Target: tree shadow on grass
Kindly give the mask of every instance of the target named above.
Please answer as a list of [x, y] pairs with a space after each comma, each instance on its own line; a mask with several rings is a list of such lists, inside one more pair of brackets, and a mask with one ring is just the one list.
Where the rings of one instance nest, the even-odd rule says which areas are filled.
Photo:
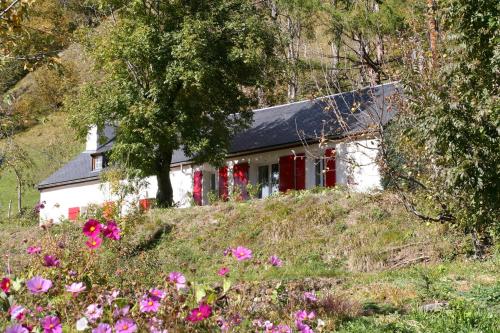
[[162, 237], [170, 233], [173, 229], [173, 225], [167, 224], [162, 226], [152, 233], [150, 237], [142, 241], [136, 246], [130, 250], [127, 254], [128, 258], [134, 257], [145, 251], [153, 250], [161, 241]]
[[363, 316], [382, 315], [386, 315], [394, 313], [398, 313], [401, 314], [405, 313], [405, 309], [399, 308], [389, 304], [381, 304], [374, 302], [368, 302], [363, 304], [362, 314]]

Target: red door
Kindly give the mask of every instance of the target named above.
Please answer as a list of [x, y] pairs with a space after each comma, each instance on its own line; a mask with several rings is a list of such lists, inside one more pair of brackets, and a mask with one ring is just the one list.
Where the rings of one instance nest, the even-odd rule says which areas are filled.
[[325, 179], [325, 183], [326, 187], [332, 187], [336, 185], [336, 157], [335, 150], [333, 149], [326, 149], [325, 154], [326, 162]]
[[226, 166], [219, 168], [219, 179], [218, 183], [219, 187], [219, 197], [223, 199], [223, 200], [227, 200], [228, 198], [228, 168], [229, 167]]
[[305, 154], [300, 154], [296, 155], [292, 155], [284, 156], [280, 157], [279, 166], [279, 173], [280, 171], [279, 180], [279, 189], [282, 193], [293, 189], [300, 190], [305, 189]]
[[80, 212], [80, 208], [78, 207], [68, 208], [68, 219], [71, 221], [76, 221], [78, 219]]
[[193, 186], [193, 196], [194, 202], [198, 205], [202, 205], [202, 180], [203, 176], [202, 171], [195, 171], [194, 173]]
[[234, 165], [233, 170], [234, 186], [240, 190], [241, 194], [241, 199], [245, 200], [248, 199], [248, 194], [247, 190], [248, 178], [249, 164], [247, 163], [242, 163]]

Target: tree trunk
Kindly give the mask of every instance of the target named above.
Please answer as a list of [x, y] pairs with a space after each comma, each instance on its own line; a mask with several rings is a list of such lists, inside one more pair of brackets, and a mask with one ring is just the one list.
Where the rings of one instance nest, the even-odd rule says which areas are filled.
[[157, 167], [156, 174], [158, 186], [157, 197], [156, 195], [157, 202], [158, 207], [171, 207], [173, 203], [173, 192], [170, 177], [170, 167], [172, 156], [172, 150], [163, 150], [161, 154], [157, 159]]

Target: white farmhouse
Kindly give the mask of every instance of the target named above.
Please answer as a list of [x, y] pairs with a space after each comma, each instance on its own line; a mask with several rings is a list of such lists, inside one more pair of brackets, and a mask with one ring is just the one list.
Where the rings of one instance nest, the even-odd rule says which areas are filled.
[[[176, 204], [181, 208], [194, 203], [200, 205], [208, 204], [210, 191], [226, 198], [234, 188], [239, 187], [243, 197], [247, 197], [246, 188], [247, 183], [260, 185], [259, 197], [264, 198], [278, 191], [309, 189], [318, 186], [332, 187], [338, 184], [346, 185], [357, 191], [368, 191], [381, 188], [381, 177], [376, 161], [379, 148], [378, 129], [392, 118], [395, 112], [389, 100], [396, 92], [395, 84], [391, 83], [355, 91], [293, 103], [255, 110], [251, 127], [233, 138], [224, 166], [217, 168], [207, 164], [196, 164], [180, 150], [173, 154], [170, 175]], [[41, 222], [51, 221], [56, 223], [64, 219], [75, 220], [91, 203], [100, 205], [117, 200], [110, 190], [109, 184], [102, 183], [99, 176], [106, 166], [106, 155], [113, 146], [113, 129], [106, 129], [104, 134], [112, 140], [100, 146], [96, 128], [92, 128], [87, 137], [86, 150], [38, 185], [41, 196], [40, 201], [46, 204], [40, 215]], [[156, 177], [147, 177], [146, 184], [136, 195], [131, 195], [124, 200], [128, 206], [146, 205], [156, 196], [157, 186]]]

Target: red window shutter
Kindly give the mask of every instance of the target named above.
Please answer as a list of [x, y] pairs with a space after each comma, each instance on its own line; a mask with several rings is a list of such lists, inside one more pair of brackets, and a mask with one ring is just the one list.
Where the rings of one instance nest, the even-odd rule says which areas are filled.
[[305, 158], [306, 160], [305, 154], [301, 153], [303, 154], [297, 154], [295, 157], [295, 189], [298, 190], [304, 190], [305, 188]]
[[80, 208], [78, 207], [68, 208], [68, 219], [71, 221], [76, 221], [78, 219], [80, 212]]
[[139, 205], [142, 210], [145, 211], [149, 210], [151, 207], [152, 199], [140, 199], [139, 201]]
[[279, 188], [280, 192], [285, 192], [289, 190], [294, 188], [294, 155], [289, 155], [280, 157], [279, 164]]
[[244, 200], [248, 199], [248, 194], [247, 190], [248, 178], [249, 164], [247, 163], [242, 163], [234, 165], [233, 170], [234, 185], [236, 188], [236, 186], [240, 188], [241, 192], [241, 199], [245, 199]]
[[198, 205], [202, 205], [202, 181], [203, 175], [202, 171], [195, 171], [194, 173], [193, 192], [193, 198], [196, 204]]
[[326, 149], [325, 154], [326, 164], [325, 162], [326, 167], [325, 174], [325, 185], [328, 187], [332, 187], [336, 185], [336, 154], [334, 149]]
[[219, 179], [218, 183], [219, 187], [219, 197], [223, 199], [223, 200], [227, 200], [228, 196], [228, 168], [229, 167], [226, 166], [219, 168]]

